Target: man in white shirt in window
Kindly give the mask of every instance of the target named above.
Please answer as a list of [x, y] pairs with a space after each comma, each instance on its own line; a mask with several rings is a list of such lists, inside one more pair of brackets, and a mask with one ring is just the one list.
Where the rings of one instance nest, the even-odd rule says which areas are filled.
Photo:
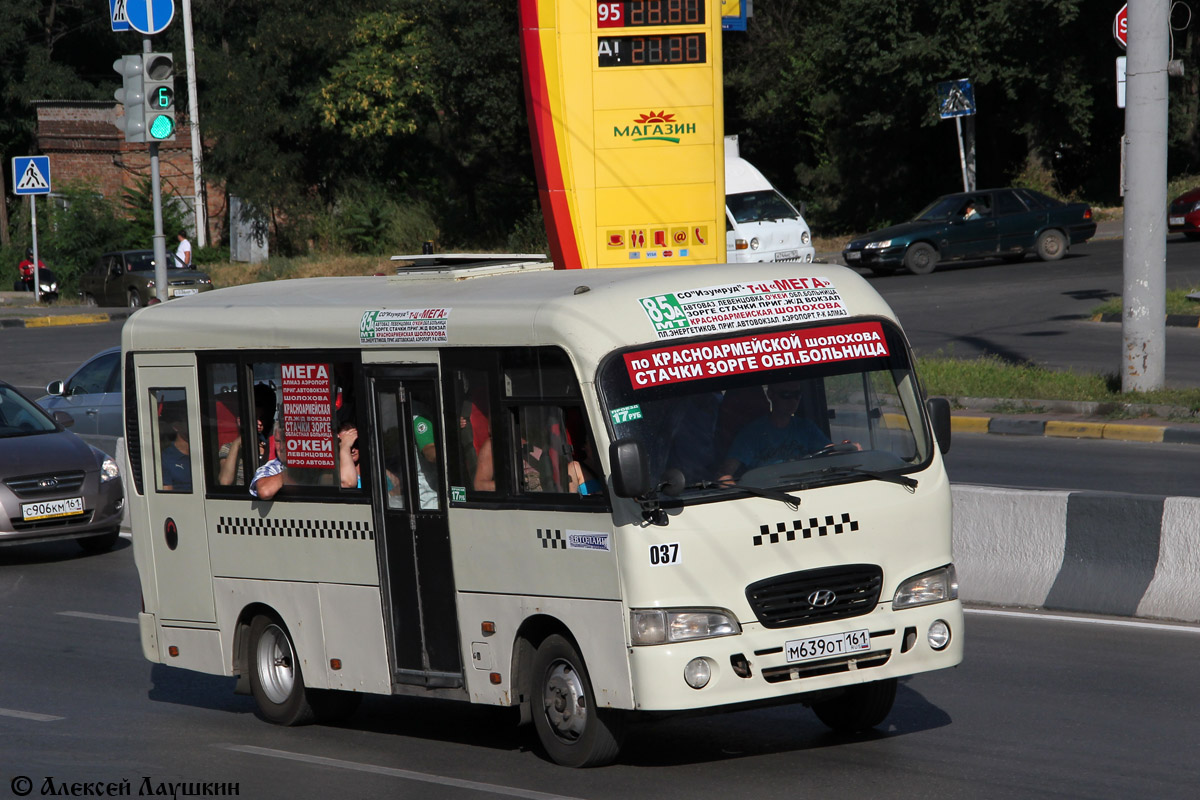
[[187, 238], [185, 231], [180, 230], [177, 235], [179, 241], [175, 255], [175, 267], [183, 269], [191, 269], [192, 250], [190, 242]]

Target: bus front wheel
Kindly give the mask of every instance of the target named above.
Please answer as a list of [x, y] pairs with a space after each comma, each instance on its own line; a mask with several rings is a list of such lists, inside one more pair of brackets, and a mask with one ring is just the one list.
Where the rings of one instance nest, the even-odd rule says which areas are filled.
[[288, 632], [273, 618], [261, 615], [253, 619], [249, 632], [250, 650], [250, 676], [251, 692], [263, 716], [270, 722], [290, 726], [311, 723], [315, 715], [306, 695], [299, 660]]
[[610, 763], [619, 755], [625, 720], [619, 710], [597, 708], [586, 667], [574, 646], [563, 636], [555, 634], [546, 638], [537, 649], [533, 657], [532, 716], [539, 739], [548, 756], [557, 764], [573, 767], [599, 766]]
[[812, 707], [818, 718], [835, 732], [843, 734], [859, 734], [877, 726], [888, 716], [894, 703], [897, 687], [897, 680], [894, 678], [848, 687], [844, 693], [830, 700], [814, 703]]

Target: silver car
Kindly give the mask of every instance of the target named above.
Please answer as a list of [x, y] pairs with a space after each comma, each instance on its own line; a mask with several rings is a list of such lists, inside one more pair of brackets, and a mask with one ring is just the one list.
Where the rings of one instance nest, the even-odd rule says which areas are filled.
[[9, 384], [0, 381], [0, 546], [60, 539], [75, 539], [86, 552], [105, 552], [117, 544], [124, 507], [124, 493], [116, 461], [63, 427], [74, 423], [71, 415], [62, 411], [48, 413]]
[[52, 413], [57, 410], [67, 411], [74, 420], [73, 432], [110, 453], [114, 451], [116, 439], [123, 435], [123, 415], [121, 373], [121, 348], [117, 346], [100, 352], [88, 359], [65, 380], [55, 380], [46, 386], [47, 395], [38, 399], [38, 405]]

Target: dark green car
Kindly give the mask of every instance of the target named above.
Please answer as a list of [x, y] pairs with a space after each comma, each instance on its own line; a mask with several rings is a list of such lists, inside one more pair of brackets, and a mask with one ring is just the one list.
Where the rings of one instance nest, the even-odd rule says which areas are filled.
[[1020, 188], [1004, 188], [946, 195], [939, 198], [908, 222], [873, 232], [851, 240], [842, 253], [845, 265], [866, 267], [878, 275], [903, 269], [920, 276], [932, 272], [940, 261], [992, 258], [1017, 261], [1034, 252], [1043, 261], [1059, 260], [1071, 245], [1085, 242], [1095, 234], [1096, 226], [1090, 206], [1084, 203], [1064, 203], [1039, 192]]
[[[110, 307], [124, 306], [138, 308], [148, 304], [156, 297], [154, 252], [150, 250], [130, 250], [105, 253], [99, 257], [93, 267], [79, 278], [81, 300], [87, 305]], [[168, 252], [167, 300], [214, 289], [210, 277], [202, 271], [172, 267], [173, 256]]]

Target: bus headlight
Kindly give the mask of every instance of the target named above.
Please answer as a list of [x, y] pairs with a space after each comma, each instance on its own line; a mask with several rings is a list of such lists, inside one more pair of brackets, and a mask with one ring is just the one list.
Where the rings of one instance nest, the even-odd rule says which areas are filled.
[[631, 609], [631, 639], [634, 646], [652, 645], [740, 634], [741, 630], [732, 613], [723, 609]]
[[808, 245], [811, 240], [810, 232], [806, 230], [801, 232], [801, 243], [804, 245]]
[[753, 250], [758, 250], [760, 247], [760, 243], [757, 237], [753, 237], [750, 241], [750, 248]]
[[910, 578], [899, 585], [893, 598], [892, 609], [908, 608], [957, 599], [958, 595], [958, 583], [953, 563]]

